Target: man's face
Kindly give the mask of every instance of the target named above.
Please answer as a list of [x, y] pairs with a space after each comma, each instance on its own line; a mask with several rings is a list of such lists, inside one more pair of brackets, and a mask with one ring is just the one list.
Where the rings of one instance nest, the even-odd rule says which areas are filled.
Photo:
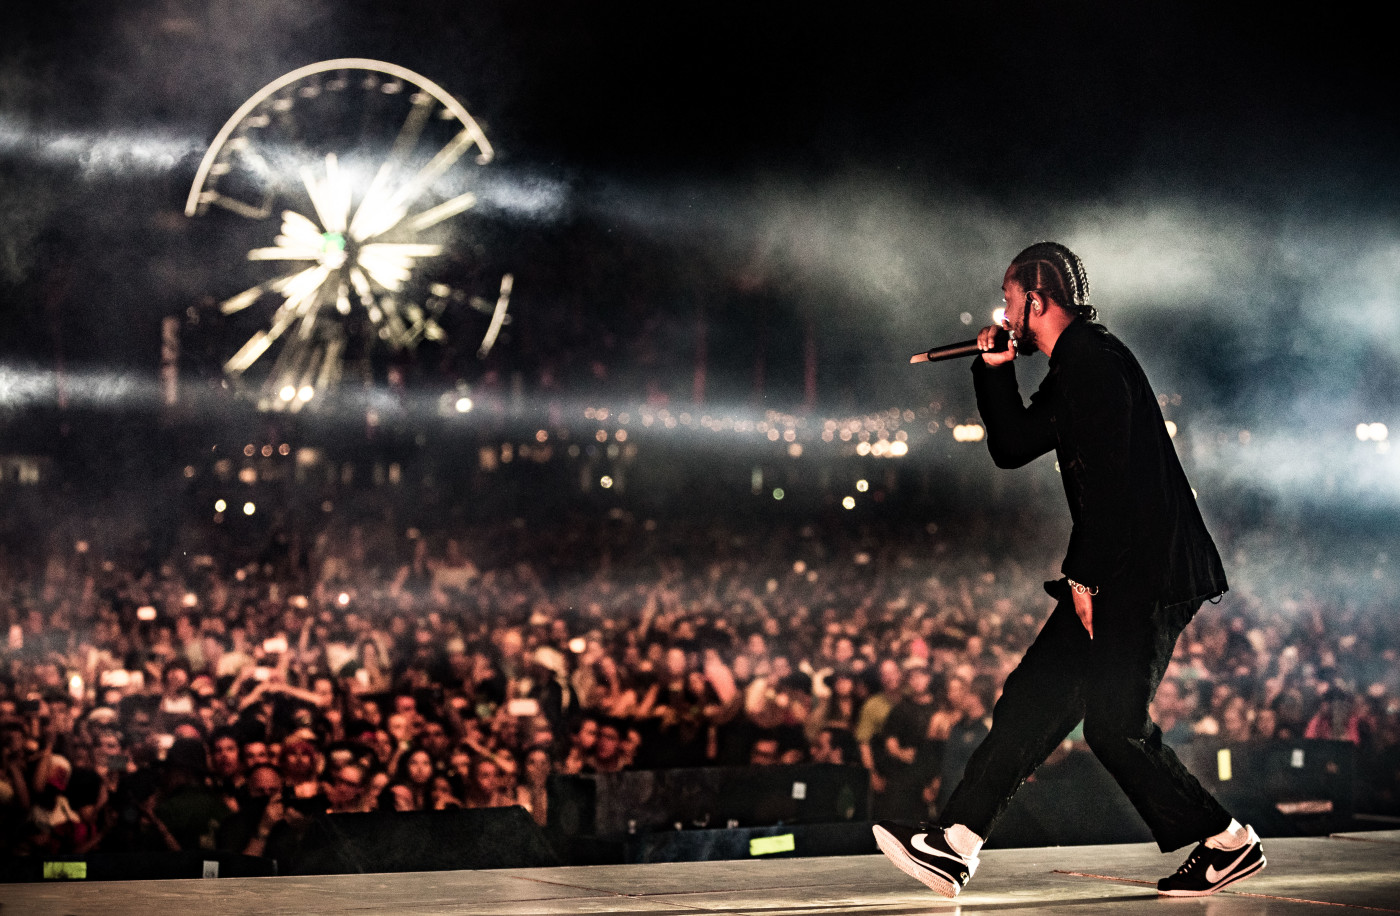
[[289, 743], [283, 754], [283, 775], [294, 779], [303, 780], [315, 775], [316, 761], [315, 750], [309, 745], [298, 741]]
[[270, 763], [270, 752], [266, 743], [259, 741], [249, 742], [243, 746], [243, 754], [245, 770], [253, 767]]
[[907, 681], [909, 693], [913, 696], [921, 696], [928, 691], [931, 681], [928, 669], [921, 667], [916, 667], [909, 671]]
[[894, 692], [900, 689], [902, 682], [902, 673], [897, 663], [892, 660], [885, 660], [880, 667], [880, 678], [882, 687], [885, 691]]
[[410, 740], [414, 736], [413, 722], [405, 715], [396, 712], [388, 718], [388, 730], [395, 739], [402, 742]]
[[584, 720], [580, 725], [575, 740], [578, 747], [585, 752], [591, 750], [597, 741], [598, 733], [598, 723], [593, 720]]
[[222, 736], [214, 741], [211, 757], [212, 768], [219, 777], [229, 777], [238, 772], [240, 767], [240, 756], [238, 744], [231, 736]]
[[353, 806], [358, 802], [365, 787], [366, 774], [358, 765], [350, 764], [339, 768], [327, 787], [327, 794], [332, 805], [344, 808]]
[[441, 724], [436, 722], [429, 722], [424, 727], [419, 736], [420, 740], [425, 748], [435, 757], [440, 758], [446, 751], [450, 742], [449, 737]]
[[595, 748], [595, 755], [601, 759], [610, 759], [619, 752], [620, 736], [616, 728], [606, 725], [598, 730]]
[[1035, 347], [1036, 343], [1033, 329], [1027, 325], [1028, 312], [1027, 305], [1027, 293], [1020, 283], [1012, 277], [1013, 268], [1008, 267], [1002, 286], [1005, 316], [1001, 325], [1012, 333], [1018, 341], [1018, 351], [1027, 352]]
[[498, 791], [501, 780], [499, 768], [493, 763], [488, 761], [481, 761], [476, 768], [473, 777], [479, 791], [485, 794], [493, 794]]

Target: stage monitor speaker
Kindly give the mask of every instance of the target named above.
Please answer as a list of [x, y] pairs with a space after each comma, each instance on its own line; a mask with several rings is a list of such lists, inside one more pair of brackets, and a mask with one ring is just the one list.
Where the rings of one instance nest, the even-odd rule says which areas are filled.
[[1057, 763], [1040, 767], [1029, 781], [1022, 785], [988, 839], [988, 848], [1009, 848], [1146, 842], [1152, 839], [1150, 832], [1124, 794], [1098, 760], [1090, 752], [1077, 750]]
[[691, 829], [658, 831], [627, 838], [623, 861], [629, 864], [734, 860], [761, 858], [814, 857], [876, 854], [878, 850], [868, 822], [841, 823], [723, 829]]
[[[1350, 827], [1354, 810], [1355, 747], [1342, 741], [1250, 742], [1233, 743], [1200, 738], [1174, 749], [1181, 761], [1236, 819], [1252, 825], [1260, 835], [1270, 837], [1315, 836]], [[1041, 767], [1018, 792], [989, 839], [988, 846], [994, 848], [1146, 842], [1152, 838], [1141, 818], [1098, 760], [1088, 750], [1076, 750], [1062, 760]]]
[[560, 864], [559, 859], [528, 812], [517, 806], [500, 808], [328, 815], [321, 823], [316, 844], [292, 861], [278, 864], [282, 874], [339, 874], [544, 867]]
[[793, 766], [687, 768], [551, 777], [549, 788], [549, 827], [565, 836], [585, 835], [605, 840], [620, 840], [640, 833], [675, 830], [679, 823], [685, 830], [867, 821], [869, 776], [861, 766], [799, 765]]
[[1318, 740], [1227, 742], [1214, 738], [1200, 738], [1176, 750], [1180, 758], [1198, 778], [1239, 820], [1251, 823], [1262, 836], [1296, 836], [1319, 835], [1350, 826], [1355, 809], [1355, 746], [1346, 741]]

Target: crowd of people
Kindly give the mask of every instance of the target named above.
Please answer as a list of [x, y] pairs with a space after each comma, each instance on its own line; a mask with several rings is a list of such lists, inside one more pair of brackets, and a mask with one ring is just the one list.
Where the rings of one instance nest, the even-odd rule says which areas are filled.
[[[546, 825], [551, 775], [668, 767], [834, 763], [869, 769], [873, 815], [912, 818], [937, 809], [986, 728], [1001, 685], [1050, 607], [1040, 587], [1059, 563], [1046, 546], [1014, 532], [899, 524], [840, 525], [641, 519], [616, 511], [603, 517], [406, 527], [386, 519], [325, 520], [277, 533], [262, 558], [234, 566], [220, 548], [218, 525], [190, 520], [169, 555], [152, 563], [110, 519], [84, 533], [68, 526], [27, 542], [11, 525], [0, 561], [0, 845], [8, 855], [80, 854], [96, 850], [216, 850], [274, 857], [291, 854], [309, 824], [325, 813], [521, 806]], [[1170, 743], [1325, 738], [1352, 742], [1358, 751], [1358, 810], [1400, 814], [1400, 624], [1393, 613], [1398, 582], [1386, 556], [1320, 540], [1227, 532], [1222, 542], [1235, 587], [1218, 606], [1207, 605], [1183, 637], [1152, 709]]]

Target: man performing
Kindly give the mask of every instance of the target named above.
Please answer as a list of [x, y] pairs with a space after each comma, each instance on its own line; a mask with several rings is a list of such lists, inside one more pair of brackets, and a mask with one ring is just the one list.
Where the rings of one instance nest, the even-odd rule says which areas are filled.
[[1020, 398], [1014, 368], [1017, 348], [994, 353], [996, 327], [981, 330], [972, 374], [991, 456], [999, 468], [1017, 468], [1050, 451], [1056, 452], [1073, 524], [1061, 580], [1045, 585], [1058, 604], [1007, 682], [994, 710], [992, 727], [934, 825], [914, 828], [883, 820], [872, 828], [881, 850], [897, 867], [946, 897], [955, 897], [975, 872], [981, 847], [1020, 785], [1082, 719], [1087, 743], [1142, 816], [1163, 852], [1201, 842], [1176, 873], [1157, 882], [1160, 895], [1205, 896], [1258, 872], [1266, 863], [1257, 834], [1234, 819], [1182, 765], [1151, 719], [1148, 708], [1180, 633], [1203, 603], [1228, 589], [1221, 561], [1200, 515], [1147, 378], [1130, 351], [1095, 320], [1086, 274], [1080, 259], [1062, 245], [1043, 241], [1020, 253], [1005, 273], [1006, 328], [1023, 354], [1037, 349], [1049, 356], [1049, 372], [1027, 407]]

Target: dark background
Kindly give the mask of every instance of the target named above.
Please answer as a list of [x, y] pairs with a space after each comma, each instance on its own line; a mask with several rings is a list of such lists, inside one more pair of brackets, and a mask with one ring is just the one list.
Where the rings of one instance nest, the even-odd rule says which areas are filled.
[[[745, 409], [804, 409], [804, 334], [812, 333], [818, 358], [817, 410], [846, 414], [938, 401], [970, 410], [962, 367], [908, 367], [908, 353], [969, 336], [998, 303], [1001, 270], [1015, 251], [1044, 236], [1063, 240], [1085, 258], [1102, 319], [1140, 354], [1159, 391], [1183, 397], [1175, 418], [1205, 442], [1250, 437], [1235, 474], [1279, 496], [1316, 491], [1330, 474], [1355, 477], [1363, 508], [1392, 507], [1400, 496], [1394, 459], [1353, 435], [1357, 422], [1392, 422], [1400, 375], [1395, 90], [1388, 30], [1359, 5], [1337, 4], [1293, 12], [1272, 4], [1052, 2], [820, 5], [508, 2], [19, 2], [7, 5], [0, 37], [0, 388], [10, 415], [46, 403], [45, 371], [141, 393], [155, 383], [161, 318], [198, 312], [241, 288], [232, 280], [246, 248], [180, 211], [197, 163], [220, 126], [244, 100], [280, 74], [317, 60], [356, 55], [403, 64], [444, 86], [466, 104], [495, 144], [497, 179], [533, 202], [480, 214], [478, 261], [517, 276], [509, 336], [484, 364], [466, 347], [421, 353], [412, 381], [430, 396], [454, 383], [509, 385], [530, 396], [552, 375], [555, 395], [627, 403], [659, 391], [675, 407], [691, 398], [698, 322], [707, 326], [707, 403]], [[209, 320], [185, 333], [182, 370], [208, 385], [239, 342]]]

